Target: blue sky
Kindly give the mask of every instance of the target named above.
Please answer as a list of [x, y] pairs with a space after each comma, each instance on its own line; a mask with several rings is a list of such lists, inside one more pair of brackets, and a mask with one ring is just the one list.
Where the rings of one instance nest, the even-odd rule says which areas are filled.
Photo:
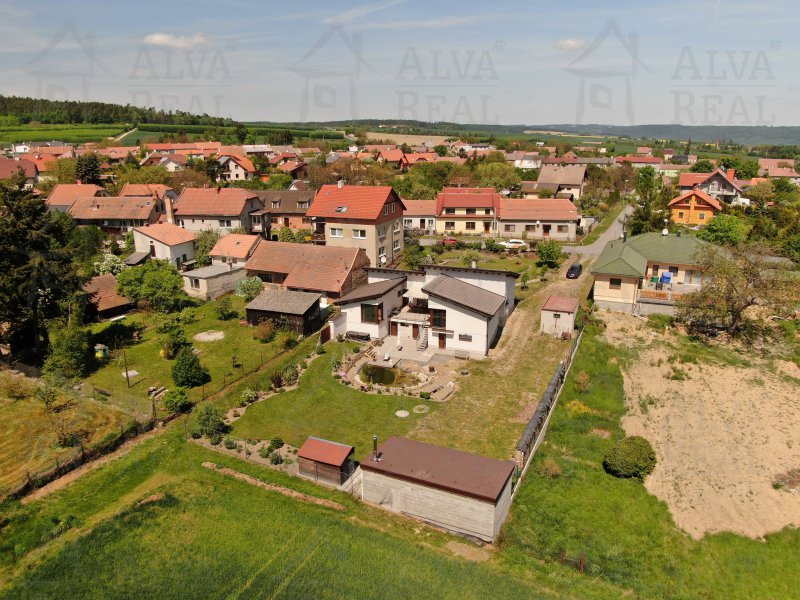
[[774, 1], [766, 11], [759, 3], [700, 0], [667, 3], [617, 2], [607, 9], [594, 2], [555, 3], [512, 1], [485, 3], [380, 0], [336, 6], [329, 2], [280, 3], [224, 2], [142, 2], [124, 7], [77, 0], [68, 4], [45, 1], [15, 8], [0, 0], [0, 93], [109, 101], [203, 112], [245, 120], [321, 120], [363, 118], [410, 119], [509, 124], [598, 123], [630, 124], [659, 123], [742, 125], [797, 125], [800, 88], [797, 68], [796, 5]]

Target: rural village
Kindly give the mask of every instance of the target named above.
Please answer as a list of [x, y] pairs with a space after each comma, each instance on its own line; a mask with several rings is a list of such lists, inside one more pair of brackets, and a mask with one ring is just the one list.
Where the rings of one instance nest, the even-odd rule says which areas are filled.
[[666, 138], [370, 119], [341, 123], [253, 123], [124, 105], [0, 96], [0, 408], [0, 598], [246, 597], [361, 598], [797, 598], [800, 581], [800, 166], [800, 146]]

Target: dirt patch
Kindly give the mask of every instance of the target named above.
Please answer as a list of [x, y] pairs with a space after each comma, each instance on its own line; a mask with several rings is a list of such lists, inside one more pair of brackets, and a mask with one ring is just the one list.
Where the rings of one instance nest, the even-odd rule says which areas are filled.
[[265, 482], [250, 476], [226, 467], [220, 467], [214, 463], [210, 462], [202, 462], [203, 467], [217, 472], [234, 479], [245, 482], [260, 488], [276, 492], [288, 497], [304, 502], [342, 511], [346, 509], [344, 506], [335, 502], [325, 499], [315, 497], [281, 486]]
[[777, 477], [773, 485], [778, 489], [782, 489], [794, 493], [800, 493], [800, 468], [795, 468]]
[[[677, 525], [696, 539], [713, 532], [730, 531], [756, 538], [791, 525], [800, 525], [800, 495], [787, 493], [773, 486], [776, 475], [800, 466], [800, 442], [796, 436], [800, 426], [800, 398], [796, 386], [783, 375], [770, 373], [765, 362], [753, 356], [748, 367], [675, 362], [670, 346], [657, 340], [654, 344], [639, 345], [639, 356], [622, 371], [628, 412], [621, 422], [627, 435], [641, 435], [652, 442], [658, 457], [658, 464], [645, 483], [648, 490], [667, 503]], [[607, 339], [624, 343], [632, 337], [641, 336], [649, 337], [640, 320], [628, 315], [603, 312]]]
[[167, 497], [163, 492], [160, 493], [156, 493], [149, 496], [141, 500], [137, 504], [137, 506], [141, 506], [162, 501]]
[[209, 330], [207, 331], [198, 333], [192, 338], [196, 341], [201, 342], [208, 342], [219, 341], [225, 338], [225, 334], [223, 331], [215, 330]]
[[475, 562], [487, 562], [491, 557], [491, 551], [486, 547], [479, 547], [477, 546], [454, 541], [449, 541], [446, 546], [450, 551], [459, 556]]
[[591, 430], [591, 434], [604, 439], [609, 439], [611, 436], [611, 432], [607, 430], [599, 428], [594, 428]]

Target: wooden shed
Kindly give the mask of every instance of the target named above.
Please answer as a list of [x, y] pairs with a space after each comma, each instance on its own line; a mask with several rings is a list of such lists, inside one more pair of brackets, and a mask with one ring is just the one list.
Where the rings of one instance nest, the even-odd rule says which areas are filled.
[[512, 475], [516, 465], [511, 461], [502, 461], [399, 437], [391, 437], [378, 447], [377, 452], [370, 455], [361, 462], [363, 500], [395, 512], [400, 512], [454, 532], [490, 542], [496, 538], [509, 511], [512, 495]]
[[541, 310], [540, 325], [540, 331], [558, 337], [571, 337], [575, 328], [575, 321], [579, 303], [577, 298], [566, 296], [553, 295], [547, 299]]
[[318, 481], [322, 481], [339, 486], [346, 481], [352, 473], [354, 464], [352, 458], [355, 447], [315, 437], [310, 437], [304, 442], [297, 455], [300, 475]]
[[245, 306], [247, 321], [250, 325], [255, 325], [265, 320], [271, 320], [277, 323], [285, 320], [294, 332], [307, 336], [321, 328], [322, 321], [320, 311], [320, 294], [279, 289], [265, 289], [252, 301]]

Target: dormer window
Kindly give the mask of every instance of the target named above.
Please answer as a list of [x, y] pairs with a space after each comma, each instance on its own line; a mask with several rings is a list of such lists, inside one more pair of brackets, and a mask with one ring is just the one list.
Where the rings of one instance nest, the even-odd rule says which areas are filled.
[[280, 200], [276, 200], [278, 201], [272, 201], [272, 208], [279, 208], [280, 206]]
[[306, 201], [302, 202], [298, 202], [297, 206], [301, 209], [308, 209], [309, 207], [309, 203]]

